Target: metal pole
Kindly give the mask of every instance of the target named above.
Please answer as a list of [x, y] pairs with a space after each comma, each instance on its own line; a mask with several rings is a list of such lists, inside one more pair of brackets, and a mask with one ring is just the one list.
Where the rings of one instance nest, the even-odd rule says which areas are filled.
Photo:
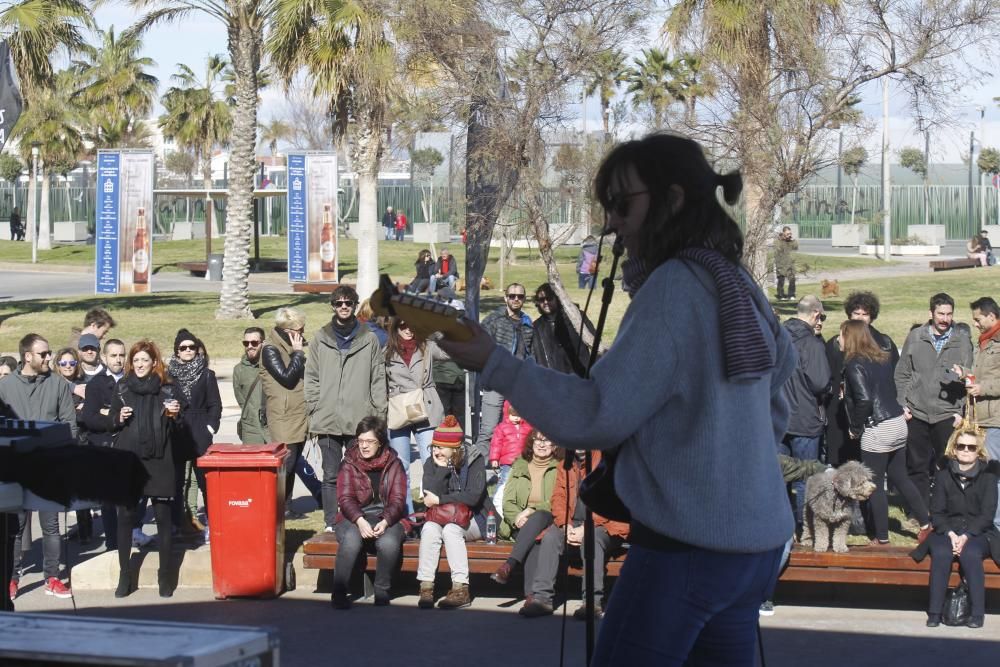
[[975, 134], [973, 130], [970, 132], [969, 155], [968, 189], [967, 204], [968, 237], [972, 235], [974, 227], [973, 191], [974, 150]]
[[930, 163], [929, 142], [929, 131], [925, 129], [925, 157], [924, 194], [925, 213], [924, 218], [924, 225], [931, 225], [930, 214], [930, 201], [928, 187]]
[[891, 255], [891, 181], [890, 168], [888, 160], [889, 154], [889, 77], [883, 77], [883, 134], [882, 157], [882, 203], [883, 211], [884, 261], [890, 261]]
[[32, 233], [32, 264], [37, 263], [38, 238], [39, 229], [38, 220], [40, 207], [38, 202], [37, 195], [39, 189], [38, 176], [38, 163], [39, 149], [36, 141], [32, 146], [32, 162], [33, 184], [31, 195], [33, 204], [33, 209], [31, 217]]
[[[980, 195], [980, 229], [986, 226], [986, 190], [983, 181], [984, 174], [980, 170], [978, 180]], [[985, 142], [984, 124], [985, 107], [978, 107], [980, 114], [980, 155]]]
[[838, 150], [837, 173], [837, 190], [835, 206], [835, 212], [837, 225], [842, 223], [843, 209], [841, 205], [842, 197], [842, 163], [841, 163], [843, 144], [843, 132], [842, 128], [838, 128]]

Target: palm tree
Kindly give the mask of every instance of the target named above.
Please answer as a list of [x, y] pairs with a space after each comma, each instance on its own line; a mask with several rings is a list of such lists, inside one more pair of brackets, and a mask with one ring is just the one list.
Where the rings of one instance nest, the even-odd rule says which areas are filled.
[[685, 122], [689, 127], [693, 125], [695, 120], [697, 98], [712, 94], [716, 88], [716, 82], [713, 76], [703, 67], [703, 59], [693, 54], [683, 54], [673, 61], [673, 68], [675, 76], [671, 86], [675, 98], [685, 104]]
[[642, 49], [642, 56], [634, 59], [634, 66], [628, 69], [625, 76], [628, 83], [627, 92], [633, 95], [632, 102], [635, 109], [648, 104], [652, 114], [653, 129], [661, 129], [669, 105], [678, 99], [675, 95], [675, 63], [670, 59], [665, 51], [656, 48]]
[[316, 96], [328, 100], [335, 140], [344, 137], [351, 120], [351, 163], [357, 175], [359, 198], [358, 272], [357, 290], [364, 298], [378, 286], [378, 265], [377, 175], [385, 143], [390, 100], [395, 92], [398, 72], [394, 47], [388, 36], [389, 16], [380, 12], [377, 6], [344, 0], [277, 0], [272, 32], [267, 44], [267, 51], [277, 72], [287, 85], [300, 68], [304, 68], [313, 81], [313, 91]]
[[216, 314], [217, 319], [252, 318], [249, 303], [249, 253], [253, 227], [252, 212], [256, 165], [255, 157], [260, 60], [264, 36], [277, 0], [128, 0], [131, 6], [140, 10], [150, 10], [132, 30], [141, 32], [158, 23], [179, 20], [194, 12], [200, 12], [222, 23], [227, 32], [229, 57], [233, 68], [235, 105], [230, 138], [230, 184], [227, 205], [227, 224], [224, 257], [224, 267], [219, 309]]
[[88, 139], [100, 147], [138, 143], [133, 131], [139, 132], [140, 119], [148, 115], [156, 99], [158, 80], [145, 70], [157, 64], [150, 58], [139, 55], [143, 45], [141, 37], [134, 33], [116, 35], [113, 25], [108, 31], [98, 30], [99, 46], [85, 45], [81, 47], [82, 59], [73, 62], [83, 86], [74, 96], [74, 101], [91, 112], [88, 124]]
[[609, 118], [611, 101], [621, 83], [627, 81], [626, 71], [626, 57], [622, 51], [616, 49], [601, 52], [588, 71], [584, 84], [585, 88], [584, 93], [586, 98], [599, 93], [602, 112], [602, 126], [605, 137], [609, 134]]
[[32, 143], [39, 142], [39, 168], [42, 174], [38, 248], [47, 249], [51, 247], [51, 227], [49, 215], [49, 193], [50, 177], [54, 174], [66, 174], [74, 168], [84, 148], [79, 128], [81, 119], [79, 110], [73, 105], [66, 102], [78, 89], [78, 84], [74, 71], [64, 70], [53, 76], [49, 87], [35, 87], [33, 101], [19, 120], [12, 135], [17, 137], [22, 159], [30, 164]]
[[72, 52], [84, 45], [80, 28], [93, 28], [93, 18], [88, 3], [81, 0], [21, 0], [0, 2], [0, 28], [10, 48], [15, 70], [21, 85], [23, 94], [29, 106], [37, 88], [46, 86], [54, 75], [50, 57], [62, 47]]
[[286, 122], [279, 119], [273, 119], [268, 123], [260, 125], [261, 134], [260, 139], [261, 143], [267, 145], [270, 151], [272, 157], [275, 155], [279, 142], [291, 139], [294, 134], [292, 126]]
[[204, 77], [199, 78], [191, 68], [183, 64], [178, 64], [178, 73], [171, 78], [179, 85], [169, 88], [161, 100], [165, 113], [160, 116], [158, 123], [163, 132], [174, 139], [183, 148], [193, 151], [201, 164], [204, 189], [212, 189], [211, 160], [214, 147], [227, 143], [233, 129], [233, 116], [231, 106], [231, 91], [224, 81], [229, 64], [223, 55], [211, 55], [206, 60]]

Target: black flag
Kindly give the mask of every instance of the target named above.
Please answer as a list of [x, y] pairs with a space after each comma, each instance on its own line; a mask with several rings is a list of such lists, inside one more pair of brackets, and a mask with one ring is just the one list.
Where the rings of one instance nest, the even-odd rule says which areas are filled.
[[3, 41], [0, 45], [0, 150], [1, 152], [13, 128], [21, 114], [23, 107], [23, 100], [13, 72], [9, 46]]

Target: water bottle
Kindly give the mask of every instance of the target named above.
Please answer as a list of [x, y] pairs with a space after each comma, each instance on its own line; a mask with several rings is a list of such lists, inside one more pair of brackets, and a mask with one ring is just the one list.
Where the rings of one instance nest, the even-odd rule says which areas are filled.
[[493, 511], [490, 511], [486, 521], [486, 533], [485, 540], [487, 544], [496, 544], [497, 540], [497, 520]]

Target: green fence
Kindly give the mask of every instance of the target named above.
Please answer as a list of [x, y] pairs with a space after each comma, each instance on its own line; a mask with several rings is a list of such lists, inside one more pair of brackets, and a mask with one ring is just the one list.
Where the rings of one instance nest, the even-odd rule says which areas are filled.
[[[872, 238], [882, 235], [881, 202], [881, 185], [861, 185], [856, 190], [846, 183], [839, 191], [835, 185], [807, 186], [800, 193], [786, 197], [776, 213], [776, 223], [798, 223], [801, 238], [826, 239], [831, 237], [831, 226], [839, 222], [848, 223], [853, 204], [856, 223], [870, 224]], [[969, 238], [984, 224], [1000, 224], [999, 191], [991, 186], [974, 186], [970, 216], [969, 187], [964, 185], [932, 185], [927, 188], [931, 224], [945, 224], [947, 239]], [[95, 192], [92, 188], [68, 187], [53, 183], [49, 193], [49, 210], [52, 222], [86, 221], [93, 232]], [[160, 193], [156, 196], [155, 234], [170, 234], [176, 221], [204, 222], [205, 216], [204, 198]], [[908, 236], [907, 226], [925, 223], [924, 189], [917, 184], [892, 187], [892, 236], [896, 238]], [[405, 212], [410, 224], [426, 222], [421, 203], [431, 190], [407, 185], [383, 185], [378, 188], [377, 201], [379, 219], [388, 205]], [[582, 194], [550, 189], [542, 192], [542, 208], [551, 225], [579, 220], [587, 203]], [[455, 233], [462, 229], [464, 218], [464, 193], [458, 188], [449, 195], [447, 188], [436, 188], [433, 193], [435, 222], [450, 222]], [[259, 198], [256, 203], [261, 235], [284, 235], [286, 230], [286, 199], [282, 196]], [[526, 207], [516, 192], [501, 215], [500, 222], [509, 228], [513, 237], [530, 233], [526, 228]], [[27, 189], [23, 184], [15, 188], [3, 182], [0, 186], [0, 220], [7, 220], [15, 203], [25, 218]], [[356, 224], [358, 220], [358, 202], [354, 186], [346, 185], [338, 195], [342, 224]], [[225, 200], [214, 200], [213, 222], [220, 233], [225, 229]]]

